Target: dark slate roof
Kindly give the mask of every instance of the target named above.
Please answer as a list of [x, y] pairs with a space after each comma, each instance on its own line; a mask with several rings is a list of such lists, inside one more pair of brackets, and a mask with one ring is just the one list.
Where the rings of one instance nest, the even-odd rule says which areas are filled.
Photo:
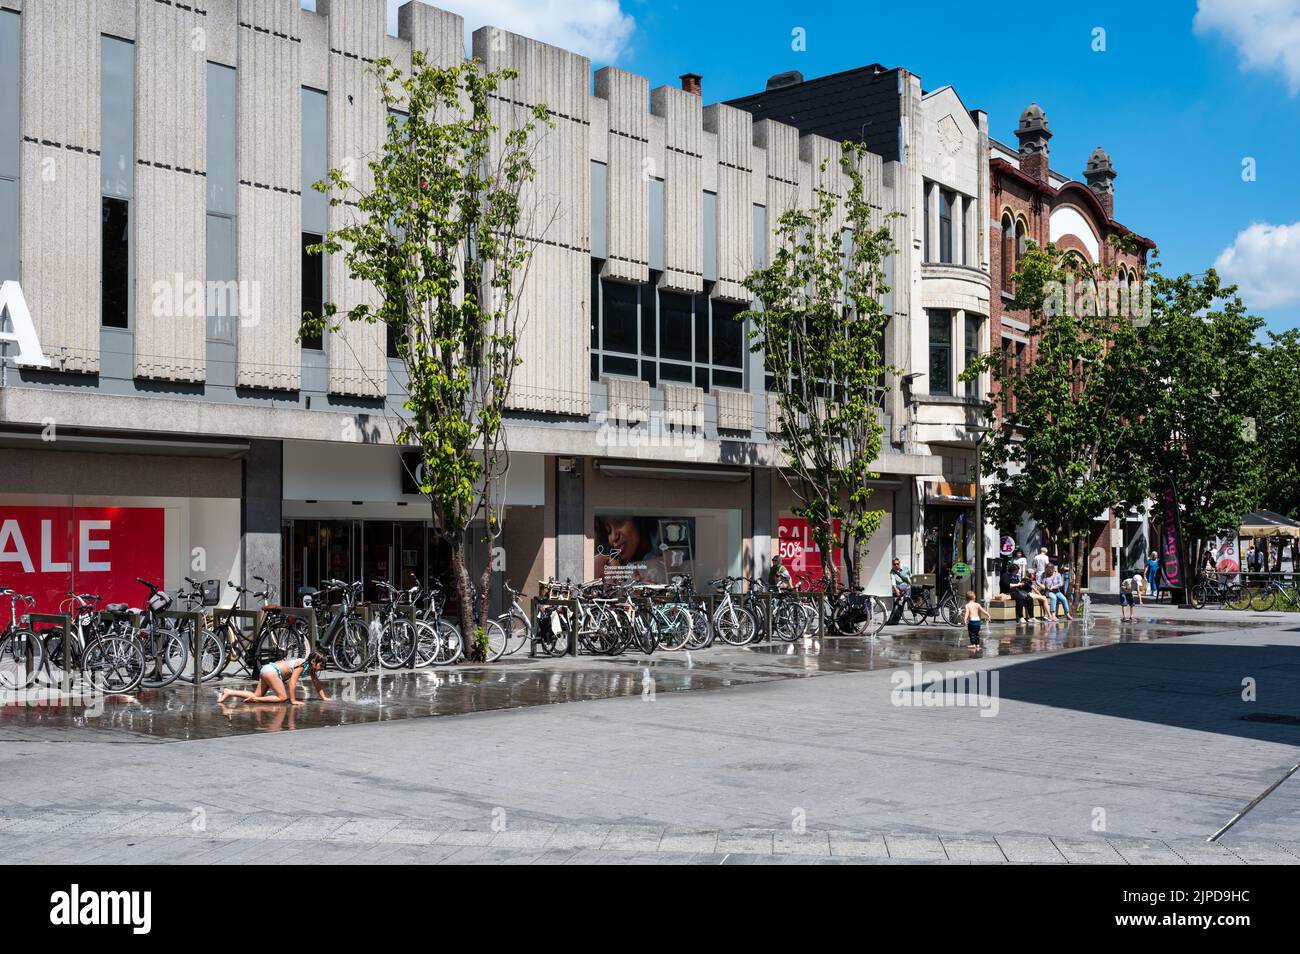
[[769, 119], [796, 127], [804, 134], [818, 134], [837, 141], [850, 140], [859, 141], [886, 161], [900, 161], [899, 129], [901, 125], [898, 68], [888, 69], [879, 64], [869, 65], [728, 101], [728, 105], [751, 112], [756, 120]]

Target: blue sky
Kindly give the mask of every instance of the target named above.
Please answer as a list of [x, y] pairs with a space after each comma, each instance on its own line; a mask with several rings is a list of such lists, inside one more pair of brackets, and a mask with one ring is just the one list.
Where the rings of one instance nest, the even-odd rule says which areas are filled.
[[[1300, 14], [1300, 0], [1170, 0], [1091, 3], [1080, 9], [1006, 4], [1003, 16], [986, 4], [940, 0], [911, 4], [887, 3], [669, 2], [642, 0], [447, 0], [439, 5], [465, 15], [468, 29], [490, 23], [589, 54], [595, 67], [609, 63], [648, 76], [652, 86], [677, 83], [681, 72], [702, 73], [706, 103], [759, 91], [770, 74], [794, 68], [810, 78], [876, 61], [916, 72], [927, 90], [951, 83], [969, 108], [987, 110], [993, 137], [1015, 144], [1013, 130], [1022, 108], [1035, 100], [1046, 110], [1052, 129], [1051, 166], [1080, 179], [1087, 156], [1097, 144], [1108, 149], [1117, 168], [1116, 217], [1158, 243], [1166, 270], [1200, 272], [1218, 261], [1242, 287], [1247, 303], [1276, 330], [1300, 326]], [[1243, 160], [1254, 159], [1255, 181], [1243, 181]], [[805, 51], [791, 49], [797, 27], [806, 35]], [[1096, 28], [1104, 30], [1104, 51], [1094, 51]]]

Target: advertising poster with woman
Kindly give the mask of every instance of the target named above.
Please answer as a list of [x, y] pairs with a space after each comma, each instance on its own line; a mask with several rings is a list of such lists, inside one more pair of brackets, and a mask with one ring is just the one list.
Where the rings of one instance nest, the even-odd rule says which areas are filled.
[[595, 573], [597, 578], [625, 578], [636, 582], [665, 583], [675, 576], [695, 576], [695, 517], [653, 517], [618, 514], [614, 515], [597, 515], [595, 519]]

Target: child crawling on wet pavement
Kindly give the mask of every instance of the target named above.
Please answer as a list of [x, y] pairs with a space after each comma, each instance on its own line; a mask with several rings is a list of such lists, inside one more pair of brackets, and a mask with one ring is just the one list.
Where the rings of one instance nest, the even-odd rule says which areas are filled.
[[323, 651], [315, 650], [306, 658], [286, 659], [264, 665], [260, 672], [257, 689], [253, 691], [223, 688], [218, 695], [218, 705], [230, 698], [252, 703], [276, 703], [291, 702], [295, 706], [302, 706], [306, 703], [296, 697], [296, 690], [301, 675], [306, 672], [320, 698], [326, 701], [330, 698], [325, 691], [318, 674], [326, 667], [327, 657]]

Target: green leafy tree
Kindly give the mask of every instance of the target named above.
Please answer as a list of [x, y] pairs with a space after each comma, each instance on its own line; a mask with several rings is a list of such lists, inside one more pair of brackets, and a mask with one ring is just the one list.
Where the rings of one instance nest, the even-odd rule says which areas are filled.
[[314, 186], [329, 195], [331, 206], [355, 205], [347, 223], [330, 231], [319, 248], [330, 255], [342, 255], [350, 276], [377, 289], [377, 302], [358, 304], [342, 312], [330, 301], [317, 325], [337, 330], [343, 320], [387, 326], [405, 373], [406, 393], [397, 441], [420, 449], [420, 490], [430, 500], [434, 527], [450, 548], [451, 569], [471, 658], [483, 657], [491, 561], [484, 568], [475, 602], [466, 555], [470, 529], [481, 527], [490, 554], [502, 530], [504, 485], [510, 462], [503, 417], [514, 370], [519, 363], [520, 297], [538, 230], [535, 210], [527, 207], [527, 185], [533, 178], [538, 126], [550, 124], [547, 109], [538, 106], [524, 123], [505, 129], [495, 119], [493, 102], [500, 85], [516, 77], [514, 70], [487, 71], [478, 60], [446, 68], [432, 67], [416, 49], [407, 74], [386, 60], [377, 60], [378, 94], [388, 111], [386, 139], [382, 153], [367, 162], [374, 185], [362, 191], [338, 168]]
[[[752, 273], [745, 284], [760, 306], [739, 316], [751, 321], [751, 348], [763, 354], [779, 409], [778, 441], [788, 464], [781, 472], [798, 500], [793, 513], [807, 520], [832, 583], [839, 583], [832, 552], [841, 541], [853, 577], [861, 566], [867, 542], [878, 527], [884, 511], [869, 508], [871, 467], [880, 452], [882, 431], [880, 404], [889, 370], [882, 359], [881, 341], [887, 318], [880, 299], [887, 290], [882, 263], [893, 250], [888, 227], [865, 200], [861, 146], [845, 142], [838, 163], [846, 186], [843, 201], [838, 188], [827, 184], [828, 163], [822, 163], [811, 209], [792, 208], [781, 215], [775, 229], [777, 248], [771, 264]], [[841, 527], [841, 540], [835, 541], [835, 522]]]
[[1144, 499], [1147, 473], [1138, 454], [1142, 447], [1141, 403], [1148, 380], [1139, 328], [1105, 294], [1109, 275], [1057, 246], [1029, 246], [1015, 275], [1013, 310], [1023, 312], [1029, 325], [1030, 359], [1020, 366], [998, 351], [980, 356], [962, 375], [967, 379], [987, 369], [996, 385], [987, 413], [991, 429], [981, 448], [988, 518], [1002, 529], [1016, 527], [1024, 514], [1030, 515], [1067, 554], [1074, 581], [1084, 580], [1084, 559], [1094, 520], [1106, 510]]
[[1268, 343], [1260, 350], [1254, 377], [1257, 387], [1254, 393], [1257, 403], [1253, 430], [1256, 438], [1260, 506], [1296, 518], [1300, 518], [1300, 419], [1300, 406], [1295, 397], [1300, 381], [1300, 330], [1291, 329], [1280, 333], [1270, 334]]
[[1262, 320], [1248, 314], [1234, 287], [1224, 284], [1213, 269], [1201, 275], [1164, 276], [1156, 265], [1145, 275], [1151, 290], [1149, 323], [1140, 329], [1147, 356], [1141, 419], [1144, 431], [1143, 459], [1150, 462], [1149, 496], [1158, 500], [1165, 474], [1173, 474], [1182, 506], [1181, 524], [1184, 540], [1193, 553], [1201, 553], [1205, 542], [1220, 531], [1238, 527], [1241, 516], [1257, 504], [1259, 490], [1254, 420], [1261, 395], [1256, 385], [1259, 348], [1255, 337]]

